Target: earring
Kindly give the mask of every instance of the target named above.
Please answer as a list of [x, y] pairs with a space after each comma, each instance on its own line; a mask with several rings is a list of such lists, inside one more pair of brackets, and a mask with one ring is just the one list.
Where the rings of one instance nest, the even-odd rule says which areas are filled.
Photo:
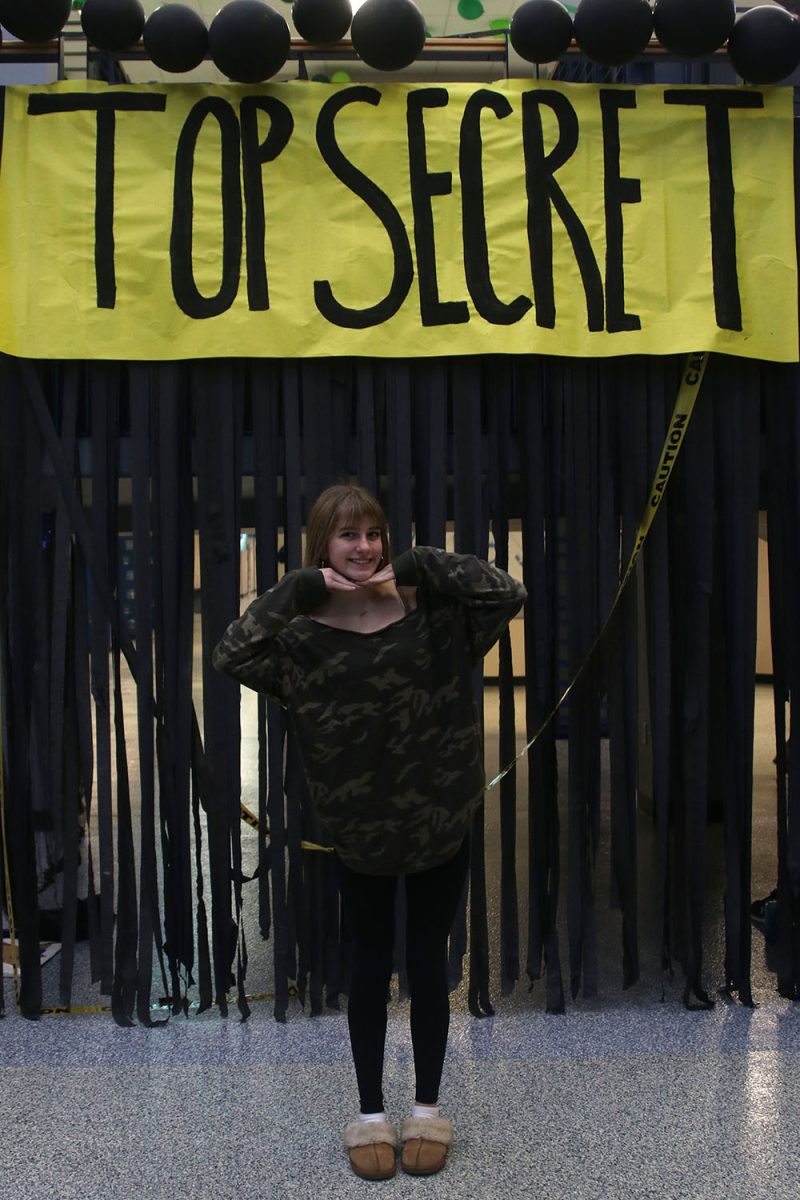
[[384, 557], [382, 554], [381, 556], [378, 563], [378, 569], [380, 569], [384, 563]]
[[321, 558], [319, 564], [321, 569], [328, 566], [327, 560], [325, 558]]

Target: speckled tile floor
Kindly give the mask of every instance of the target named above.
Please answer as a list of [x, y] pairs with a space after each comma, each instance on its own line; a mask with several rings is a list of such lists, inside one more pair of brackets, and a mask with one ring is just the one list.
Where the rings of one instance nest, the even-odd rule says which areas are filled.
[[[342, 1200], [367, 1194], [452, 1200], [530, 1197], [611, 1200], [795, 1200], [800, 1193], [800, 1108], [796, 1101], [800, 1064], [800, 1007], [778, 997], [761, 935], [754, 934], [753, 986], [758, 1007], [747, 1010], [720, 996], [710, 1012], [688, 1012], [682, 1007], [680, 983], [667, 981], [664, 1002], [644, 869], [641, 925], [642, 979], [625, 993], [619, 989], [619, 917], [607, 910], [607, 869], [601, 854], [597, 888], [602, 971], [599, 996], [573, 1001], [564, 1017], [544, 1014], [541, 983], [531, 992], [522, 982], [509, 998], [494, 994], [497, 1014], [479, 1021], [468, 1015], [463, 985], [454, 995], [451, 1043], [443, 1084], [442, 1105], [457, 1127], [457, 1141], [445, 1173], [430, 1180], [401, 1176], [382, 1184], [366, 1184], [352, 1175], [340, 1145], [341, 1128], [354, 1114], [354, 1088], [344, 1014], [332, 1012], [310, 1019], [294, 1002], [286, 1025], [274, 1023], [269, 1003], [257, 1003], [247, 1024], [211, 1013], [172, 1020], [161, 1029], [118, 1029], [107, 1015], [48, 1017], [32, 1024], [13, 1014], [13, 989], [6, 983], [7, 1018], [0, 1024], [0, 1196], [25, 1200], [158, 1200], [177, 1197], [195, 1200]], [[758, 688], [754, 793], [754, 894], [766, 892], [774, 883], [774, 794], [769, 691]], [[386, 1078], [387, 1110], [398, 1122], [407, 1112], [413, 1088], [405, 1001], [390, 1004]], [[707, 977], [712, 991], [721, 983], [721, 922], [716, 903], [708, 904]], [[270, 948], [251, 936], [250, 990], [270, 985]], [[491, 923], [497, 919], [496, 838], [490, 819], [487, 847]], [[97, 1003], [81, 953], [77, 954], [75, 1003]], [[717, 834], [709, 835], [709, 878], [718, 870]], [[45, 967], [45, 989], [55, 996], [57, 960]], [[646, 862], [649, 833], [643, 820], [640, 851]]]
[[[445, 1173], [430, 1180], [399, 1176], [383, 1184], [366, 1184], [351, 1175], [338, 1137], [351, 1112], [351, 1073], [345, 1019], [337, 1014], [312, 1020], [296, 1015], [280, 1027], [262, 1007], [245, 1025], [208, 1016], [154, 1030], [122, 1030], [96, 1017], [53, 1018], [38, 1025], [17, 1021], [3, 1029], [1, 1194], [25, 1200], [116, 1200], [191, 1197], [195, 1200], [339, 1200], [368, 1194], [459, 1200], [477, 1197], [620, 1198], [771, 1200], [797, 1197], [800, 1166], [796, 1085], [800, 1056], [800, 1012], [776, 1005], [749, 1010], [720, 1004], [710, 1013], [690, 1013], [663, 1007], [572, 1013], [560, 1018], [510, 1012], [482, 1022], [456, 1013], [443, 1089], [459, 1135]], [[387, 1060], [387, 1105], [396, 1120], [403, 1115], [412, 1080], [402, 1006], [390, 1019]]]

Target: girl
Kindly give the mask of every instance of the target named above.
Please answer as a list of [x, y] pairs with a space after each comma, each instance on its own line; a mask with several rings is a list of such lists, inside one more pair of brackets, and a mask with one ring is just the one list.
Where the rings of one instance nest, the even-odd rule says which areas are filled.
[[449, 1026], [447, 942], [467, 876], [470, 820], [482, 797], [484, 781], [482, 743], [473, 690], [473, 670], [525, 601], [525, 589], [503, 572], [475, 558], [417, 546], [391, 561], [386, 517], [376, 498], [358, 486], [340, 484], [323, 491], [309, 513], [304, 569], [290, 572], [232, 623], [214, 653], [214, 665], [250, 687], [275, 697], [287, 708], [311, 800], [334, 846], [344, 907], [352, 931], [354, 955], [348, 1006], [348, 1024], [360, 1101], [360, 1117], [347, 1126], [344, 1138], [353, 1170], [364, 1179], [385, 1179], [395, 1174], [397, 1134], [385, 1115], [382, 1086], [387, 994], [392, 972], [397, 877], [405, 876], [410, 1025], [416, 1080], [415, 1104], [401, 1131], [401, 1167], [411, 1174], [433, 1174], [444, 1166], [453, 1137], [453, 1124], [439, 1113], [439, 1090]]

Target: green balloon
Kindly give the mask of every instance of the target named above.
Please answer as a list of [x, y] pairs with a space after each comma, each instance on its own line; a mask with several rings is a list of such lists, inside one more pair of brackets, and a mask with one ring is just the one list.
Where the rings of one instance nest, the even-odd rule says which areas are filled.
[[484, 7], [480, 0], [459, 0], [457, 10], [462, 19], [470, 21], [480, 19], [484, 13]]
[[352, 76], [346, 71], [342, 70], [338, 70], [333, 72], [330, 78], [330, 83], [348, 83], [352, 82]]
[[498, 31], [503, 31], [509, 29], [510, 25], [509, 19], [505, 18], [498, 18], [490, 21], [489, 24], [490, 29]]

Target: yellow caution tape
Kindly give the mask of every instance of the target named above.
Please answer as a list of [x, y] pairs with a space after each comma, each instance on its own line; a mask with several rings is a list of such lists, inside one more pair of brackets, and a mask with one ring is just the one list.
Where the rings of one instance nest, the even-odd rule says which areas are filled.
[[[256, 830], [260, 829], [260, 824], [258, 816], [249, 809], [244, 803], [240, 803], [240, 812], [241, 820], [252, 828]], [[269, 831], [267, 828], [266, 835], [269, 836]]]
[[[11, 888], [11, 882], [5, 807], [4, 772], [3, 717], [0, 709], [0, 835], [3, 851], [3, 869], [5, 885], [5, 904], [8, 917], [10, 951], [17, 1010], [20, 1005], [20, 981], [18, 947], [16, 935]], [[3, 689], [0, 685], [0, 697]]]
[[567, 699], [592, 660], [605, 635], [632, 573], [651, 526], [684, 439], [708, 361], [708, 351], [689, 355], [684, 369], [680, 386], [657, 469], [651, 487], [646, 507], [639, 524], [633, 549], [609, 613], [588, 654], [564, 692], [531, 738], [513, 760], [496, 775], [485, 787], [487, 794], [503, 779], [529, 751], [546, 729]]
[[[260, 830], [260, 822], [258, 817], [245, 803], [240, 803], [240, 808], [241, 820], [255, 830]], [[322, 846], [302, 839], [300, 843], [300, 848], [304, 850], [333, 853], [335, 848]], [[265, 837], [270, 837], [271, 833], [268, 826], [264, 833]]]

